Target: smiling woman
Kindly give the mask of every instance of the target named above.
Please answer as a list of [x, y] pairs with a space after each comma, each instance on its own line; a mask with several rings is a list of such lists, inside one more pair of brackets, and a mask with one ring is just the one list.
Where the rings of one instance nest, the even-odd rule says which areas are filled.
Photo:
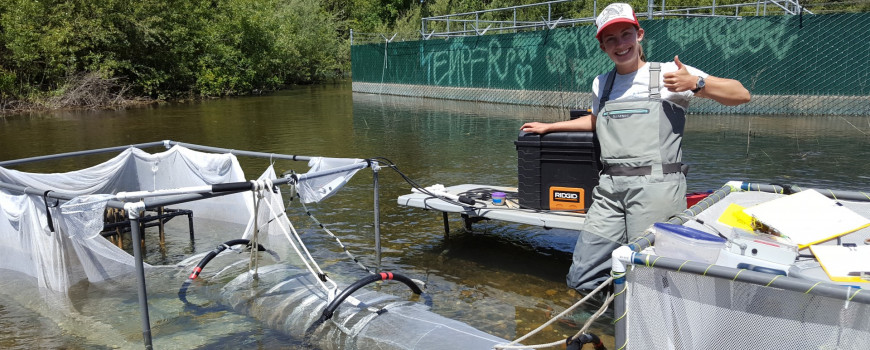
[[596, 19], [598, 45], [616, 66], [612, 71], [598, 76], [592, 83], [593, 95], [592, 114], [571, 120], [549, 124], [536, 122], [524, 124], [521, 128], [525, 132], [544, 133], [558, 131], [596, 131], [601, 147], [601, 159], [604, 169], [593, 194], [593, 203], [587, 213], [586, 224], [576, 244], [572, 265], [567, 277], [569, 287], [582, 291], [593, 289], [609, 277], [611, 251], [637, 237], [654, 222], [662, 221], [686, 208], [686, 183], [682, 165], [682, 139], [686, 121], [685, 116], [691, 97], [709, 98], [726, 105], [737, 105], [750, 101], [750, 94], [739, 81], [713, 77], [698, 69], [684, 64], [675, 55], [673, 63], [647, 62], [641, 44], [645, 35], [630, 4], [614, 3], [607, 6]]

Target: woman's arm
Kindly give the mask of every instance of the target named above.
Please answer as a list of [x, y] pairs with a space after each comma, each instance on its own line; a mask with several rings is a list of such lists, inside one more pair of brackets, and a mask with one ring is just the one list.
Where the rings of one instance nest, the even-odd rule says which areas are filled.
[[695, 96], [712, 99], [724, 105], [730, 106], [734, 106], [749, 102], [751, 98], [749, 93], [739, 81], [731, 79], [708, 76], [705, 80], [705, 87], [697, 92]]
[[527, 132], [532, 133], [543, 134], [552, 132], [567, 131], [594, 131], [596, 116], [592, 115], [587, 115], [575, 119], [551, 123], [533, 122], [529, 122], [522, 125], [520, 129]]
[[[731, 106], [739, 105], [750, 101], [751, 97], [749, 91], [737, 80], [712, 76], [705, 77], [705, 87], [698, 91], [695, 96], [712, 99], [724, 105]], [[679, 60], [678, 56], [675, 56], [674, 61], [678, 68], [675, 72], [664, 73], [663, 78], [665, 88], [673, 92], [678, 92], [689, 91], [695, 89], [699, 80], [698, 76], [691, 75], [687, 69]]]

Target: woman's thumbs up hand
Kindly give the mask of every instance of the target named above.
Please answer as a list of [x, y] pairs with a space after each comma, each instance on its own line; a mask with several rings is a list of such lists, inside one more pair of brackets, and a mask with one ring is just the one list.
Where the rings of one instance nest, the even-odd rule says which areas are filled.
[[674, 56], [674, 62], [678, 69], [677, 71], [664, 73], [663, 78], [665, 88], [672, 92], [681, 92], [695, 89], [697, 85], [698, 77], [691, 75], [685, 65], [683, 65], [678, 56]]

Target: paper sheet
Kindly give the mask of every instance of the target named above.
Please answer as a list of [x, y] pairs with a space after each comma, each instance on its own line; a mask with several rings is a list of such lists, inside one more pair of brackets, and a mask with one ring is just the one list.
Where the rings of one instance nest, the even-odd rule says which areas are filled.
[[835, 245], [811, 245], [810, 250], [816, 257], [831, 280], [843, 282], [870, 282], [861, 278], [861, 273], [864, 272], [870, 279], [870, 246], [847, 247]]
[[807, 190], [782, 197], [745, 209], [744, 212], [765, 225], [790, 238], [801, 250], [813, 244], [826, 241], [866, 227], [870, 226], [870, 219], [865, 218], [846, 207], [814, 190]]

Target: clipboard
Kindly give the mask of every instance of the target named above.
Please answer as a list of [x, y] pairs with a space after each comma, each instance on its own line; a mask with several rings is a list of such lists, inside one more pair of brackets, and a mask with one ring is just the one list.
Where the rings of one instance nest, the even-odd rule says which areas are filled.
[[727, 226], [741, 229], [749, 232], [753, 232], [752, 222], [753, 218], [744, 212], [745, 208], [735, 203], [730, 203], [728, 207], [724, 211], [717, 220], [720, 223]]
[[824, 270], [832, 281], [845, 282], [859, 282], [870, 283], [870, 246], [852, 246], [850, 247], [838, 245], [811, 245], [809, 248], [816, 257]]
[[870, 219], [863, 217], [840, 203], [823, 195], [817, 191], [810, 189], [762, 203], [755, 206], [744, 209], [743, 212], [750, 215], [753, 219], [787, 237], [801, 249], [836, 238], [863, 228], [870, 226]]

